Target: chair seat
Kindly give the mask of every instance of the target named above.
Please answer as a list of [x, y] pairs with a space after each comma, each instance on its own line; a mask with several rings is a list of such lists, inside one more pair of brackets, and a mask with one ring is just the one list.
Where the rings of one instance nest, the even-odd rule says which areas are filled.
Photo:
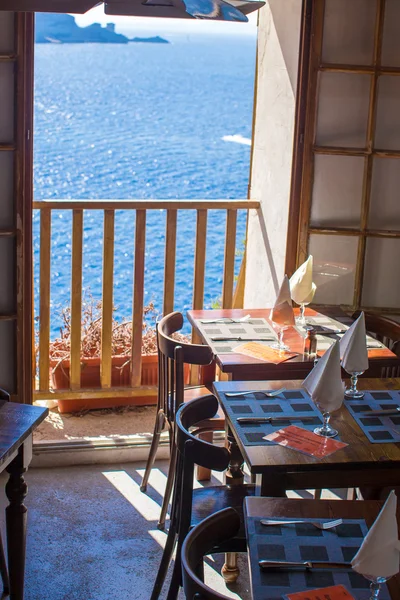
[[[255, 496], [255, 486], [252, 484], [239, 484], [241, 485], [229, 486], [223, 485], [200, 488], [193, 491], [192, 524], [192, 528], [209, 516], [219, 511], [228, 507], [234, 508], [240, 516], [241, 524], [238, 533], [234, 538], [229, 540], [229, 552], [246, 552], [246, 537], [244, 524], [243, 507], [244, 497]], [[226, 549], [220, 549], [221, 553]]]
[[[205, 386], [196, 386], [194, 387], [185, 388], [184, 393], [184, 401], [185, 403], [203, 396], [211, 395], [210, 390]], [[213, 418], [198, 424], [197, 427], [201, 428], [212, 424], [212, 428], [216, 430], [221, 429], [222, 431], [225, 427], [225, 418], [223, 412], [221, 408], [219, 408], [218, 412]]]

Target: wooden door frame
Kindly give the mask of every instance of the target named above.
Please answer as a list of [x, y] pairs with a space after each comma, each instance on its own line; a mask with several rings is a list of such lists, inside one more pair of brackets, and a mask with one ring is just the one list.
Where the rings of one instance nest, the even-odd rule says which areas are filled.
[[15, 13], [15, 67], [16, 71], [15, 108], [15, 126], [14, 191], [16, 242], [16, 272], [15, 276], [16, 300], [16, 395], [13, 399], [22, 403], [32, 403], [34, 371], [33, 302], [33, 258], [32, 235], [33, 177], [33, 116], [34, 94], [34, 13]]

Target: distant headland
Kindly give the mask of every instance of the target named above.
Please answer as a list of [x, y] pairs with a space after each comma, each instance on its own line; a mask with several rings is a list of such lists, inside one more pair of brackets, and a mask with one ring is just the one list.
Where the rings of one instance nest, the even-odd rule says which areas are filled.
[[109, 23], [103, 28], [98, 22], [86, 27], [80, 27], [77, 25], [74, 17], [68, 14], [48, 13], [36, 13], [35, 43], [105, 43], [126, 44], [130, 42], [160, 43], [165, 44], [171, 43], [169, 41], [158, 36], [146, 38], [135, 37], [131, 39], [124, 35], [115, 33], [115, 23]]

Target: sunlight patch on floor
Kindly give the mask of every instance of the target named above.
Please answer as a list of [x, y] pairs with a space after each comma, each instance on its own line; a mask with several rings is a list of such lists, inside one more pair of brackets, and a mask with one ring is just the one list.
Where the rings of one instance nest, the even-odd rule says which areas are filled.
[[[213, 568], [204, 561], [204, 579], [206, 584], [210, 586], [213, 590], [218, 592], [229, 598], [236, 599], [240, 599], [241, 597], [232, 591], [227, 588], [224, 580], [221, 574], [217, 570]], [[207, 561], [210, 557], [207, 557]]]
[[152, 529], [148, 531], [149, 535], [159, 544], [162, 549], [164, 549], [167, 537], [167, 531], [161, 531], [157, 529]]
[[128, 500], [138, 513], [139, 513], [148, 521], [158, 521], [161, 509], [160, 505], [145, 494], [141, 492], [139, 486], [130, 476], [126, 471], [106, 471], [101, 474]]
[[[167, 478], [166, 474], [159, 469], [154, 467], [152, 468], [148, 483], [148, 487], [151, 486], [156, 492], [160, 494], [161, 497], [164, 497], [165, 488], [166, 486]], [[145, 469], [136, 469], [136, 471], [141, 478], [142, 479], [145, 473]]]

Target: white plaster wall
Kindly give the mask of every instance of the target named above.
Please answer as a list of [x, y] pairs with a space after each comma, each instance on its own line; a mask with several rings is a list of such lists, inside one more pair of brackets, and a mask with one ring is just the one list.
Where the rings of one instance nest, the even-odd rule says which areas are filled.
[[268, 0], [266, 5], [260, 10], [258, 34], [258, 73], [255, 121], [250, 180], [249, 197], [261, 201], [261, 210], [249, 212], [245, 292], [245, 307], [272, 306], [284, 272], [293, 145], [295, 103], [300, 33], [302, 0]]

